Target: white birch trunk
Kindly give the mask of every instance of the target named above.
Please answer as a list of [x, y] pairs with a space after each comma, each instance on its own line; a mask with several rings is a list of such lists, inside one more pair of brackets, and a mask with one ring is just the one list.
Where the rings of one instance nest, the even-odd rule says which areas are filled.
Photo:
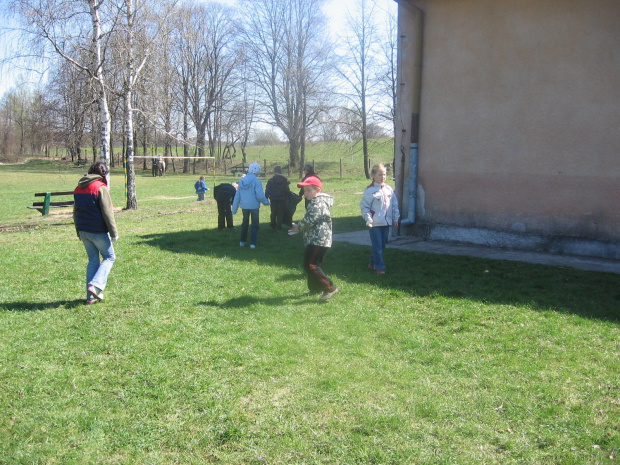
[[[100, 160], [110, 166], [110, 145], [111, 119], [108, 105], [107, 92], [103, 70], [103, 63], [101, 49], [101, 22], [99, 14], [100, 2], [97, 0], [88, 0], [92, 20], [93, 30], [93, 47], [95, 55], [95, 67], [93, 75], [99, 87], [97, 98], [99, 110], [101, 137], [100, 156]], [[107, 178], [108, 186], [110, 186], [108, 174]]]

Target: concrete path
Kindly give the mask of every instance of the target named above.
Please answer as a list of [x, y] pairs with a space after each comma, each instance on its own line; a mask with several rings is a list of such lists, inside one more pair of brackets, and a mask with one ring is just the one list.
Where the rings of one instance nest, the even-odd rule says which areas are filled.
[[[567, 255], [557, 255], [546, 253], [511, 250], [507, 249], [496, 249], [478, 246], [468, 246], [436, 241], [425, 241], [419, 238], [411, 236], [390, 237], [387, 247], [404, 250], [446, 255], [467, 256], [499, 260], [508, 260], [562, 267], [568, 267], [592, 271], [606, 272], [620, 274], [620, 261]], [[333, 240], [367, 246], [371, 246], [368, 230], [333, 235]]]

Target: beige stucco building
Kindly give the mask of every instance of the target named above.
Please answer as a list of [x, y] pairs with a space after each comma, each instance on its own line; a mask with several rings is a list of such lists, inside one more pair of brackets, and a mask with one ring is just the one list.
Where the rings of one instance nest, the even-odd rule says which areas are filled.
[[399, 0], [399, 85], [395, 164], [396, 182], [404, 224], [401, 233], [418, 234], [426, 238], [620, 259], [620, 0]]

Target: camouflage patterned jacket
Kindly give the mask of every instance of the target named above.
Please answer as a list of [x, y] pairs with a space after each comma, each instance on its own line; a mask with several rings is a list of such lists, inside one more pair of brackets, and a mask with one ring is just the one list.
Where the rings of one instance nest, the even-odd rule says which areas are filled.
[[304, 218], [297, 223], [300, 230], [303, 234], [305, 245], [316, 245], [324, 247], [331, 247], [332, 241], [332, 223], [330, 209], [333, 204], [333, 197], [324, 193], [319, 193], [316, 197], [309, 202], [306, 211]]

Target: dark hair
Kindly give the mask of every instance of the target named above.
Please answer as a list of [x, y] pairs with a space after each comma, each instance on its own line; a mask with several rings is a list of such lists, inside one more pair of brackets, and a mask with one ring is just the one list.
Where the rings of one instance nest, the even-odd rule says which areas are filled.
[[307, 174], [313, 174], [314, 172], [314, 168], [313, 164], [307, 163], [309, 164], [305, 164], [303, 170], [306, 171]]
[[282, 170], [281, 166], [278, 165], [274, 167], [274, 173], [281, 174], [282, 174]]
[[87, 174], [94, 174], [99, 175], [105, 178], [106, 174], [108, 173], [108, 169], [106, 164], [102, 162], [98, 161], [100, 162], [96, 162], [90, 166]]

